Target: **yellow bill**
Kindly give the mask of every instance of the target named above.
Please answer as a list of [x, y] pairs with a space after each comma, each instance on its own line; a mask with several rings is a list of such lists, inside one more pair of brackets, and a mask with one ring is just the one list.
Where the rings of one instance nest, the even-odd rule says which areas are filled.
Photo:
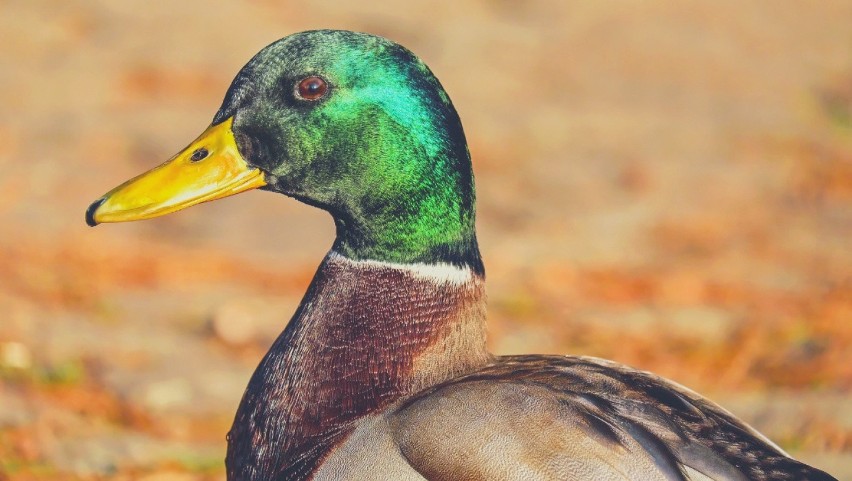
[[161, 216], [200, 203], [218, 199], [266, 185], [264, 174], [258, 168], [251, 168], [239, 153], [232, 129], [233, 117], [210, 127], [184, 150], [165, 163], [122, 184], [91, 205], [86, 212], [86, 221], [91, 227], [101, 223], [141, 220]]

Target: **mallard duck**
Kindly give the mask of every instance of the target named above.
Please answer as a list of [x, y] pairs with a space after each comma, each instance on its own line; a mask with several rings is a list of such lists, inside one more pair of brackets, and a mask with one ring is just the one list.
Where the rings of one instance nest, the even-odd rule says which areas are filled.
[[228, 436], [227, 471], [230, 480], [830, 480], [832, 476], [795, 460], [761, 434], [715, 404], [674, 382], [606, 360], [569, 356], [494, 356], [486, 350], [484, 275], [474, 224], [474, 179], [462, 124], [448, 96], [428, 67], [408, 50], [386, 39], [362, 33], [324, 30], [294, 34], [265, 47], [237, 74], [209, 128], [187, 148], [162, 165], [119, 186], [92, 204], [85, 214], [89, 225], [151, 218], [255, 188], [281, 193], [330, 212], [336, 226], [336, 238], [292, 319], [260, 363], [245, 392]]

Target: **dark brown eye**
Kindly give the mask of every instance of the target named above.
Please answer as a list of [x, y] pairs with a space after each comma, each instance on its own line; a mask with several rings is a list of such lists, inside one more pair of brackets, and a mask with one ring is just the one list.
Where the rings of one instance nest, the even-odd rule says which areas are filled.
[[325, 80], [317, 76], [311, 76], [303, 79], [297, 84], [297, 92], [300, 97], [305, 100], [315, 101], [325, 96], [328, 90], [328, 86]]

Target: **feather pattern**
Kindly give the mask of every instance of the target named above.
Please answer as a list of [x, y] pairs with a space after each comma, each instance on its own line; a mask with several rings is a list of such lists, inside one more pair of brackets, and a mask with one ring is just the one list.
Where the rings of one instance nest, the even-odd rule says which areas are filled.
[[[495, 362], [477, 371], [434, 387], [401, 403], [390, 416], [396, 424], [395, 434], [408, 460], [419, 471], [429, 473], [428, 480], [467, 479], [456, 477], [466, 470], [472, 471], [472, 479], [517, 479], [485, 467], [500, 464], [497, 458], [475, 464], [466, 459], [463, 466], [442, 461], [438, 469], [427, 453], [434, 453], [437, 443], [443, 442], [441, 432], [453, 431], [456, 437], [469, 441], [479, 438], [481, 446], [488, 437], [469, 416], [481, 416], [488, 429], [499, 428], [504, 418], [527, 418], [531, 423], [513, 426], [502, 439], [504, 443], [524, 443], [533, 436], [529, 429], [536, 429], [535, 416], [516, 402], [510, 393], [519, 392], [536, 396], [541, 402], [535, 408], [551, 417], [552, 423], [547, 429], [548, 435], [559, 440], [531, 459], [540, 479], [584, 479], [581, 473], [604, 460], [612, 466], [603, 479], [614, 479], [640, 468], [644, 479], [687, 480], [691, 479], [776, 481], [799, 480], [827, 481], [835, 478], [793, 459], [754, 430], [717, 405], [687, 389], [653, 374], [597, 358], [562, 356], [511, 356], [498, 358]], [[583, 437], [596, 441], [581, 455], [562, 446], [584, 442]], [[451, 419], [434, 429], [426, 427], [425, 419]], [[476, 413], [459, 405], [466, 403], [476, 407]]]

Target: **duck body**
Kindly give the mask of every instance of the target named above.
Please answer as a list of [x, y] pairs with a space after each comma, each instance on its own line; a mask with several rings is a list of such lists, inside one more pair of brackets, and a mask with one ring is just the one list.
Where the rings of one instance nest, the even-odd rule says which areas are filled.
[[466, 268], [449, 265], [409, 265], [352, 260], [331, 252], [320, 267], [300, 309], [260, 365], [246, 391], [229, 436], [228, 465], [229, 480], [441, 480], [829, 480], [833, 478], [790, 458], [774, 444], [721, 408], [685, 388], [654, 375], [601, 359], [566, 356], [491, 356], [485, 348], [484, 278]]
[[312, 479], [504, 480], [831, 480], [831, 476], [794, 460], [762, 436], [724, 410], [688, 390], [652, 374], [597, 358], [568, 356], [511, 356], [495, 358], [494, 362], [478, 370], [408, 398], [389, 409], [360, 423], [349, 438], [333, 451]]
[[89, 225], [150, 218], [254, 188], [278, 192], [330, 212], [337, 230], [335, 242], [320, 266], [299, 308], [251, 377], [228, 435], [227, 470], [229, 480], [694, 480], [832, 480], [832, 476], [797, 461], [728, 412], [691, 391], [655, 375], [607, 361], [585, 357], [533, 356], [494, 357], [486, 350], [485, 275], [476, 239], [473, 174], [461, 122], [446, 93], [429, 69], [412, 53], [387, 39], [353, 32], [322, 30], [291, 35], [263, 49], [236, 76], [209, 130], [168, 162], [114, 189], [91, 205], [85, 216]]

